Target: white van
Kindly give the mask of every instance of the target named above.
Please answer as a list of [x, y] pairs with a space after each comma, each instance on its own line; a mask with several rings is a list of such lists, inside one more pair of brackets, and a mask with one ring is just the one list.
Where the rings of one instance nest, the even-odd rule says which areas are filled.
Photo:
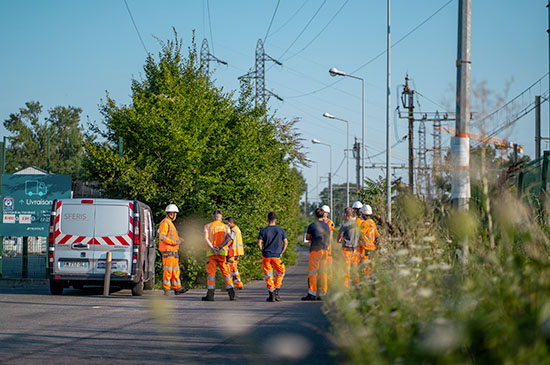
[[146, 205], [138, 201], [102, 199], [62, 199], [53, 201], [50, 223], [48, 260], [49, 264], [50, 292], [55, 295], [61, 295], [65, 287], [81, 288], [85, 285], [103, 285], [104, 281], [107, 252], [112, 252], [111, 277], [111, 285], [131, 289], [133, 295], [142, 295], [144, 289], [153, 289], [155, 281], [155, 261], [156, 255], [153, 224], [151, 209]]

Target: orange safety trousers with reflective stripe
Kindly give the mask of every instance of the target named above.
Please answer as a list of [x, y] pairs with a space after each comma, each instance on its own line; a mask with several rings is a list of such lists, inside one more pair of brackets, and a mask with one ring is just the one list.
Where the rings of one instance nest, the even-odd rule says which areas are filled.
[[171, 283], [174, 290], [181, 288], [179, 260], [177, 254], [173, 252], [161, 252], [162, 256], [163, 268], [163, 289], [168, 290], [170, 289], [170, 285]]
[[[280, 257], [263, 257], [262, 262], [263, 270], [264, 274], [264, 278], [266, 282], [268, 291], [272, 292], [275, 289], [281, 288], [286, 269], [285, 270], [285, 266]], [[275, 274], [275, 281], [272, 279]]]
[[[327, 258], [327, 274], [329, 279], [332, 279], [333, 271], [333, 259], [332, 244], [330, 239], [329, 244]], [[329, 227], [330, 234], [332, 239], [332, 237], [333, 233], [335, 224], [328, 218], [323, 218], [323, 220]]]
[[[346, 288], [350, 288], [350, 280], [352, 271], [358, 266], [359, 262], [359, 252], [356, 250], [353, 251], [349, 250], [345, 250], [343, 251], [344, 255], [344, 258], [346, 266], [345, 268], [346, 270], [344, 278], [344, 284]], [[354, 280], [358, 283], [359, 282], [359, 278], [357, 276]]]
[[308, 293], [314, 296], [322, 296], [326, 295], [328, 283], [327, 282], [327, 270], [328, 250], [320, 250], [318, 251], [311, 251], [309, 255], [308, 272]]
[[226, 256], [218, 255], [207, 256], [207, 262], [206, 266], [207, 274], [207, 289], [215, 289], [215, 278], [217, 266], [219, 267], [222, 274], [226, 289], [233, 288], [233, 284], [229, 267], [226, 261], [227, 260]]
[[238, 269], [239, 256], [227, 256], [227, 261], [230, 272], [233, 282], [234, 286], [238, 288], [242, 288], [243, 286]]

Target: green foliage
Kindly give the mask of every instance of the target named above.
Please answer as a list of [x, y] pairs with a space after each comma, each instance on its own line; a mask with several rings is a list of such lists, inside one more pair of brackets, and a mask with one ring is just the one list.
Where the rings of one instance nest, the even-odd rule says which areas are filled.
[[26, 167], [33, 166], [47, 170], [47, 150], [48, 136], [50, 139], [50, 172], [60, 174], [72, 174], [74, 179], [82, 178], [84, 174], [83, 166], [84, 150], [84, 134], [79, 125], [82, 109], [70, 106], [66, 107], [58, 106], [49, 110], [44, 122], [39, 122], [43, 109], [39, 102], [26, 102], [24, 108], [20, 108], [19, 112], [10, 114], [9, 119], [4, 121], [4, 127], [12, 134], [9, 138], [9, 144], [6, 157], [6, 173], [12, 173]]
[[[300, 139], [294, 128], [294, 122], [267, 117], [265, 109], [254, 107], [250, 85], [243, 83], [240, 95], [237, 99], [213, 85], [200, 67], [194, 43], [189, 50], [187, 59], [182, 56], [182, 42], [176, 35], [174, 40], [163, 43], [157, 60], [149, 55], [144, 66], [144, 79], [132, 81], [132, 101], [130, 105], [118, 105], [108, 96], [102, 107], [105, 123], [104, 128], [94, 128], [107, 141], [87, 145], [87, 167], [93, 177], [101, 182], [108, 195], [144, 201], [153, 209], [157, 223], [163, 216], [163, 209], [169, 203], [177, 204], [181, 212], [179, 220], [189, 221], [201, 216], [202, 221], [195, 224], [200, 231], [214, 209], [221, 209], [225, 217], [233, 216], [244, 234], [245, 256], [241, 263], [243, 279], [263, 278], [256, 242], [259, 229], [266, 225], [266, 216], [269, 211], [277, 212], [279, 225], [285, 228], [293, 246], [299, 231], [299, 198], [303, 190], [303, 178], [295, 167], [304, 161]], [[204, 282], [205, 242], [200, 237], [195, 240], [201, 249], [193, 249], [190, 255], [183, 251], [183, 276], [193, 284]], [[119, 157], [116, 145], [121, 136], [124, 141], [124, 156]], [[180, 234], [187, 240], [187, 233], [184, 229]], [[292, 246], [289, 251], [289, 260], [293, 251]]]
[[440, 214], [450, 210], [439, 207], [432, 207], [405, 192], [399, 192], [394, 202], [394, 225], [405, 234], [382, 240], [374, 260], [374, 274], [369, 278], [363, 277], [358, 288], [346, 291], [336, 284], [332, 288], [332, 294], [325, 303], [325, 308], [334, 325], [339, 344], [347, 353], [347, 362], [379, 364], [402, 363], [406, 364], [427, 363], [453, 364], [458, 363], [550, 363], [550, 245], [546, 228], [539, 227], [528, 209], [503, 189], [494, 189], [499, 192], [492, 195], [495, 247], [491, 247], [486, 233], [488, 229], [475, 210], [468, 214]]

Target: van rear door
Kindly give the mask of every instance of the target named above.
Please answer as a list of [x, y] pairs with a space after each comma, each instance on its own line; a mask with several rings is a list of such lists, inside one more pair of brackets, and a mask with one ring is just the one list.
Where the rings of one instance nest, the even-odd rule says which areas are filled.
[[104, 275], [107, 252], [112, 251], [112, 273], [116, 275], [123, 276], [131, 275], [132, 264], [133, 212], [133, 202], [123, 201], [105, 201], [97, 200], [95, 204], [95, 223], [93, 256], [91, 262], [94, 274], [99, 274]]
[[80, 275], [87, 276], [93, 272], [93, 268], [90, 261], [92, 255], [94, 243], [94, 220], [95, 210], [93, 204], [82, 204], [80, 200], [62, 200], [56, 202], [55, 235], [55, 262], [52, 263], [56, 274], [65, 275]]

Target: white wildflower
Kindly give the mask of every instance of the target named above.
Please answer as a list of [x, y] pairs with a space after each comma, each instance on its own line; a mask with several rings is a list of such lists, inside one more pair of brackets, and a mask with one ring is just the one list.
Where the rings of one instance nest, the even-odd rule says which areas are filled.
[[396, 257], [404, 256], [408, 254], [409, 252], [409, 250], [407, 249], [401, 249], [396, 252], [395, 252], [393, 256]]
[[422, 288], [418, 289], [418, 295], [423, 298], [430, 298], [432, 295], [432, 290], [428, 288]]

